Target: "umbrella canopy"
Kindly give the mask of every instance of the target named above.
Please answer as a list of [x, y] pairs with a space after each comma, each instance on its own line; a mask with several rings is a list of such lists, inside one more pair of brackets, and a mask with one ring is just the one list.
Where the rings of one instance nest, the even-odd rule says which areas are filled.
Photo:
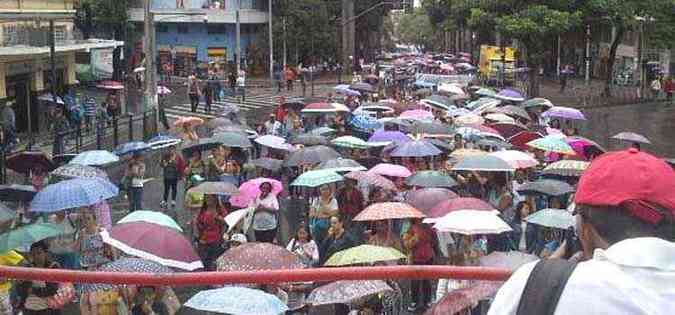
[[408, 142], [413, 140], [410, 137], [403, 133], [399, 131], [392, 131], [380, 130], [373, 133], [368, 140], [368, 144], [373, 145], [386, 145], [390, 143], [403, 143]]
[[149, 145], [144, 142], [138, 141], [134, 141], [132, 142], [128, 142], [117, 146], [115, 150], [114, 149], [114, 154], [120, 156], [128, 154], [131, 154], [144, 151], [150, 149], [150, 145]]
[[650, 140], [644, 136], [636, 133], [630, 132], [621, 132], [611, 137], [614, 139], [637, 143], [651, 144]]
[[540, 115], [543, 117], [548, 118], [559, 118], [575, 120], [586, 120], [586, 118], [580, 110], [573, 108], [561, 106], [553, 106]]
[[590, 162], [573, 160], [561, 160], [550, 164], [543, 169], [542, 174], [576, 177], [580, 176], [590, 164]]
[[497, 93], [493, 89], [489, 88], [479, 88], [474, 94], [481, 96], [490, 97], [496, 97]]
[[380, 163], [369, 170], [368, 172], [371, 173], [385, 176], [406, 178], [413, 173], [404, 166], [396, 164], [384, 163]]
[[488, 126], [493, 129], [506, 138], [510, 138], [521, 132], [527, 131], [527, 127], [521, 124], [513, 122], [499, 122], [497, 123], [489, 124]]
[[449, 199], [438, 204], [430, 210], [425, 212], [428, 218], [424, 220], [427, 221], [434, 222], [430, 219], [438, 218], [442, 217], [452, 212], [462, 210], [471, 210], [492, 212], [496, 212], [496, 210], [493, 206], [486, 202], [482, 200], [477, 198], [467, 197], [460, 197], [458, 198]]
[[239, 208], [247, 207], [255, 198], [261, 194], [260, 188], [259, 188], [262, 183], [267, 182], [272, 185], [272, 189], [271, 194], [278, 195], [283, 189], [283, 184], [279, 181], [274, 179], [268, 178], [264, 178], [260, 177], [260, 178], [251, 179], [241, 184], [239, 188], [239, 194], [235, 195], [230, 198], [230, 204], [236, 207], [241, 207]]
[[354, 128], [364, 130], [370, 131], [375, 130], [382, 128], [382, 123], [380, 122], [374, 117], [368, 115], [362, 114], [360, 115], [354, 115], [351, 120], [350, 123]]
[[312, 305], [347, 304], [351, 304], [362, 300], [367, 297], [394, 290], [384, 281], [380, 280], [341, 280], [320, 286], [312, 291], [307, 298], [306, 302]]
[[537, 132], [527, 131], [523, 131], [517, 133], [509, 138], [508, 142], [517, 147], [524, 150], [528, 149], [527, 143], [534, 140], [538, 139], [543, 138], [543, 135]]
[[340, 181], [344, 178], [332, 170], [311, 170], [303, 173], [294, 180], [291, 184], [291, 186], [317, 187], [326, 184]]
[[264, 157], [262, 158], [256, 159], [251, 161], [251, 164], [257, 167], [275, 172], [281, 169], [283, 162], [283, 160], [274, 159], [272, 158]]
[[349, 96], [361, 96], [361, 93], [357, 91], [350, 89], [349, 85], [344, 84], [342, 85], [338, 85], [334, 87], [334, 89], [336, 92], [337, 93], [343, 94]]
[[515, 123], [515, 119], [505, 114], [501, 113], [491, 113], [484, 116], [485, 120], [490, 120], [496, 122], [511, 123]]
[[521, 93], [517, 91], [510, 89], [504, 89], [495, 95], [496, 98], [503, 100], [518, 102], [521, 102], [525, 100], [525, 99]]
[[437, 147], [425, 140], [416, 140], [404, 143], [397, 146], [391, 153], [391, 157], [420, 157], [433, 156], [443, 153]]
[[411, 119], [418, 120], [433, 119], [433, 114], [429, 111], [424, 110], [420, 109], [416, 109], [414, 110], [407, 110], [403, 112], [399, 115], [399, 118], [404, 119]]
[[491, 212], [472, 210], [456, 210], [438, 219], [434, 224], [434, 228], [440, 232], [448, 232], [466, 235], [487, 234], [499, 234], [511, 231], [511, 227], [498, 216]]
[[338, 158], [336, 159], [328, 160], [320, 163], [318, 166], [318, 169], [325, 170], [330, 170], [336, 172], [345, 172], [360, 171], [364, 171], [368, 169], [357, 162], [351, 159], [343, 158]]
[[450, 135], [454, 133], [454, 129], [450, 126], [436, 121], [432, 122], [427, 122], [417, 121], [410, 127], [411, 133], [421, 133], [439, 135]]
[[117, 81], [107, 80], [106, 80], [99, 82], [96, 86], [97, 88], [109, 90], [120, 90], [124, 89], [124, 85], [121, 83]]
[[77, 178], [75, 179], [65, 180], [57, 183], [48, 185], [42, 190], [36, 194], [31, 203], [30, 210], [36, 212], [55, 212], [68, 209], [90, 206], [117, 195], [119, 191], [117, 187], [105, 179], [95, 178]]
[[357, 221], [374, 221], [394, 219], [415, 218], [422, 218], [426, 216], [423, 213], [408, 204], [399, 202], [384, 202], [382, 203], [376, 203], [367, 207], [352, 220]]
[[352, 84], [350, 87], [350, 89], [355, 90], [361, 92], [369, 93], [373, 93], [376, 92], [376, 89], [371, 85], [367, 83], [360, 82], [358, 83]]
[[31, 185], [25, 185], [11, 184], [9, 185], [0, 185], [0, 200], [5, 201], [11, 201], [30, 202], [34, 197], [37, 193], [36, 189]]
[[453, 151], [450, 155], [452, 157], [458, 159], [463, 159], [468, 157], [477, 156], [482, 156], [488, 154], [488, 152], [482, 150], [476, 149], [458, 149]]
[[218, 133], [211, 137], [212, 140], [221, 144], [228, 147], [249, 148], [253, 146], [247, 136], [240, 133], [232, 132], [221, 132], [223, 133]]
[[219, 182], [210, 181], [212, 182], [204, 182], [188, 190], [189, 193], [198, 193], [206, 195], [212, 195], [229, 196], [234, 195], [240, 193], [236, 186], [231, 183], [218, 181]]
[[4, 253], [19, 247], [27, 246], [44, 239], [60, 235], [60, 234], [65, 233], [62, 226], [49, 223], [32, 223], [34, 224], [24, 225], [11, 230], [0, 235], [0, 252]]
[[495, 150], [505, 150], [513, 148], [513, 147], [514, 146], [507, 142], [503, 141], [499, 139], [489, 139], [485, 138], [487, 139], [481, 139], [475, 142], [477, 143], [475, 144], [482, 148], [485, 147], [493, 148]]
[[429, 188], [451, 188], [456, 186], [459, 184], [451, 177], [442, 172], [431, 170], [433, 171], [419, 171], [406, 178], [405, 183], [409, 186], [415, 186]]
[[323, 161], [334, 159], [340, 157], [340, 154], [331, 148], [326, 146], [320, 145], [316, 145], [318, 146], [305, 147], [296, 151], [292, 152], [287, 158], [283, 164], [290, 167], [294, 166], [298, 166], [302, 164], [317, 164]]
[[507, 172], [514, 171], [514, 167], [504, 160], [496, 156], [490, 155], [476, 155], [474, 156], [468, 156], [463, 158], [457, 163], [453, 166], [452, 170], [457, 171], [472, 171], [495, 172]]
[[216, 313], [238, 315], [277, 315], [282, 314], [289, 309], [279, 298], [274, 295], [266, 293], [260, 290], [241, 287], [232, 287], [228, 286], [223, 288], [201, 291], [188, 300], [184, 305], [190, 308], [202, 311]]
[[520, 194], [526, 195], [531, 194], [542, 194], [552, 196], [559, 196], [574, 192], [576, 190], [571, 185], [563, 181], [551, 179], [540, 179], [532, 182], [527, 182], [520, 186], [517, 190]]
[[589, 158], [593, 155], [598, 155], [606, 152], [607, 150], [603, 147], [597, 143], [589, 139], [582, 137], [578, 136], [574, 136], [565, 138], [564, 141], [568, 143], [577, 154], [582, 157]]
[[524, 108], [512, 105], [507, 105], [505, 106], [496, 108], [491, 111], [501, 113], [511, 116], [515, 118], [518, 118], [526, 120], [531, 120], [531, 118], [528, 113]]
[[296, 145], [294, 144], [299, 144], [307, 146], [326, 145], [329, 143], [326, 137], [316, 134], [308, 134], [306, 133], [295, 136], [290, 139], [290, 143]]
[[174, 121], [174, 126], [179, 127], [183, 127], [188, 126], [193, 127], [204, 124], [204, 120], [202, 118], [190, 116], [186, 116], [188, 117], [181, 117]]
[[37, 100], [49, 102], [54, 102], [58, 104], [65, 104], [62, 98], [58, 96], [54, 97], [51, 93], [47, 93], [40, 95]]
[[[421, 102], [427, 104], [431, 106], [445, 110], [449, 110], [453, 108], [454, 104], [454, 102], [449, 98], [445, 96], [439, 95], [435, 94], [437, 95], [432, 95], [428, 97], [421, 100]], [[451, 85], [454, 87], [451, 89], [455, 89], [456, 85]], [[461, 91], [461, 88], [458, 89]]]
[[287, 144], [285, 139], [284, 138], [272, 135], [264, 135], [258, 137], [254, 139], [254, 143], [255, 142], [263, 146], [264, 146], [275, 149], [286, 150], [288, 149], [288, 144]]
[[342, 136], [332, 140], [331, 143], [336, 146], [340, 147], [356, 149], [365, 149], [369, 147], [369, 144], [363, 140], [359, 138], [352, 136]]
[[269, 243], [249, 242], [228, 250], [217, 259], [217, 271], [252, 271], [271, 270], [294, 269], [301, 269], [306, 267], [297, 255], [283, 247]]
[[72, 164], [67, 164], [62, 166], [61, 166], [51, 172], [51, 175], [54, 176], [67, 179], [78, 178], [98, 178], [107, 179], [108, 175], [102, 170], [95, 167], [88, 166], [84, 165]]
[[545, 151], [571, 155], [575, 155], [576, 153], [570, 145], [562, 139], [558, 137], [552, 136], [547, 136], [542, 138], [537, 139], [527, 142], [527, 147], [528, 146]]
[[0, 202], [0, 224], [5, 223], [11, 221], [15, 219], [16, 215], [15, 211], [11, 209], [4, 204]]
[[[139, 258], [129, 257], [123, 257], [105, 264], [96, 270], [103, 272], [126, 273], [144, 273], [165, 274], [174, 273], [171, 269], [155, 262]], [[81, 285], [80, 290], [81, 293], [90, 293], [100, 291], [104, 291], [113, 289], [119, 285], [96, 283], [86, 283]]]
[[14, 154], [6, 158], [6, 168], [10, 169], [18, 173], [26, 174], [35, 169], [40, 169], [44, 171], [50, 171], [56, 168], [56, 166], [51, 159], [46, 153], [42, 152], [35, 152], [25, 151], [18, 153]]
[[521, 151], [513, 150], [506, 150], [504, 151], [499, 151], [493, 152], [488, 154], [488, 156], [493, 156], [501, 159], [505, 161], [514, 168], [517, 169], [528, 168], [538, 166], [539, 162], [532, 156], [528, 154]]
[[183, 231], [181, 227], [169, 216], [161, 212], [145, 210], [137, 210], [130, 213], [118, 221], [117, 224], [121, 224], [133, 222], [146, 222], [155, 224], [171, 228], [181, 232]]
[[394, 248], [370, 245], [361, 245], [340, 251], [334, 254], [325, 262], [324, 266], [342, 266], [364, 264], [371, 264], [384, 261], [394, 261], [407, 258], [406, 256], [398, 250]]
[[514, 271], [521, 267], [522, 265], [539, 260], [539, 258], [535, 255], [524, 253], [518, 251], [514, 251], [504, 252], [495, 251], [488, 255], [479, 258], [479, 265], [484, 267], [505, 268]]
[[552, 209], [543, 209], [536, 212], [527, 216], [524, 220], [530, 223], [539, 225], [551, 228], [563, 229], [567, 229], [575, 225], [576, 221], [574, 217], [570, 212], [565, 209]]
[[554, 106], [552, 102], [550, 100], [543, 98], [534, 98], [527, 100], [520, 104], [525, 108], [540, 107], [549, 108]]
[[114, 225], [110, 231], [102, 230], [100, 233], [104, 242], [116, 248], [129, 255], [149, 260], [165, 266], [191, 271], [204, 267], [199, 257], [193, 248], [189, 240], [184, 237], [180, 232], [168, 227], [156, 224], [140, 221]]
[[455, 125], [456, 124], [461, 126], [474, 125], [480, 125], [484, 123], [485, 122], [484, 118], [480, 116], [475, 114], [470, 113], [468, 114], [462, 115], [454, 118]]
[[475, 306], [480, 301], [485, 300], [493, 296], [499, 289], [503, 283], [499, 281], [473, 281], [468, 286], [458, 289], [452, 291], [447, 294], [430, 309], [424, 315], [435, 315], [458, 314]]
[[396, 191], [397, 189], [395, 184], [390, 180], [380, 175], [363, 171], [353, 171], [348, 173], [343, 177], [355, 180], [362, 184], [370, 185], [391, 191]]
[[405, 202], [425, 213], [440, 203], [450, 199], [456, 198], [459, 196], [452, 191], [448, 189], [442, 188], [425, 188], [408, 192], [405, 198]]
[[197, 142], [184, 147], [183, 147], [182, 151], [184, 156], [189, 157], [195, 152], [199, 152], [213, 149], [218, 147], [221, 144], [215, 141], [210, 138], [201, 138]]
[[111, 152], [104, 150], [92, 150], [83, 152], [75, 156], [68, 164], [75, 164], [93, 166], [100, 166], [119, 161], [119, 157]]
[[438, 86], [438, 90], [442, 92], [445, 92], [450, 94], [454, 94], [461, 95], [465, 94], [464, 90], [459, 86], [455, 84], [449, 84], [443, 83]]
[[150, 145], [151, 149], [156, 150], [178, 145], [182, 142], [182, 140], [173, 136], [167, 135], [159, 135], [154, 137], [147, 141], [148, 145]]

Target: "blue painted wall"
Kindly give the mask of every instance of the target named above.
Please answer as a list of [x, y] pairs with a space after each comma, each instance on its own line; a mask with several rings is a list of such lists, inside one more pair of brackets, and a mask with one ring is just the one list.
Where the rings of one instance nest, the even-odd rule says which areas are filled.
[[[267, 0], [241, 0], [241, 9], [255, 9], [262, 10], [266, 9], [267, 4]], [[175, 9], [176, 7], [177, 0], [152, 0], [152, 4], [153, 8], [158, 9]], [[184, 5], [184, 9], [191, 9], [202, 8], [205, 3], [209, 3], [213, 1], [205, 0], [182, 0]], [[226, 10], [234, 9], [236, 5], [236, 0], [224, 0]], [[217, 0], [221, 3], [223, 3], [223, 0]]]
[[[166, 32], [160, 32], [161, 27], [157, 27], [156, 41], [159, 46], [167, 45], [180, 46], [188, 46], [197, 48], [197, 57], [198, 61], [208, 61], [207, 48], [212, 47], [226, 47], [229, 60], [234, 61], [234, 54], [236, 50], [236, 33], [235, 24], [220, 24], [225, 26], [225, 33], [211, 34], [207, 33], [207, 26], [200, 23], [185, 23], [182, 25], [187, 25], [187, 33], [178, 33], [178, 24], [174, 23], [161, 23], [161, 25], [166, 26]], [[251, 43], [255, 41], [256, 34], [253, 30], [253, 26], [242, 26], [241, 41], [242, 56], [245, 56], [247, 46]]]

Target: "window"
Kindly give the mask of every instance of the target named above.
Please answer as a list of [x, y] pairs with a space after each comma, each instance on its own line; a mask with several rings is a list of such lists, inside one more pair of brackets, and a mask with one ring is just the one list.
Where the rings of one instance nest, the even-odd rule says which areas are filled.
[[158, 24], [156, 28], [157, 32], [163, 33], [167, 33], [168, 31], [168, 26], [164, 24]]
[[188, 25], [186, 24], [178, 24], [177, 27], [178, 33], [188, 33]]
[[17, 26], [15, 25], [4, 25], [3, 28], [3, 34], [4, 40], [3, 44], [4, 46], [15, 45], [18, 43], [18, 35]]
[[208, 34], [223, 34], [227, 33], [227, 29], [225, 24], [208, 24], [207, 26], [207, 30]]
[[67, 38], [67, 34], [66, 27], [64, 26], [55, 26], [54, 29], [54, 38], [55, 42], [65, 41]]

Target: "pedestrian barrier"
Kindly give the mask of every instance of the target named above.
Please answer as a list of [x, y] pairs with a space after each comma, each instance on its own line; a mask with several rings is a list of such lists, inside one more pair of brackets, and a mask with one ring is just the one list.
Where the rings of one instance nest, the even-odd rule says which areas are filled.
[[411, 266], [344, 267], [261, 271], [231, 272], [192, 272], [164, 274], [80, 271], [61, 269], [50, 269], [0, 266], [0, 277], [9, 279], [24, 280], [33, 280], [51, 282], [96, 283], [165, 286], [217, 285], [241, 283], [258, 283], [263, 284], [312, 281], [359, 280], [388, 279], [444, 279], [449, 278], [467, 280], [506, 281], [511, 274], [510, 270], [501, 268], [416, 265]]

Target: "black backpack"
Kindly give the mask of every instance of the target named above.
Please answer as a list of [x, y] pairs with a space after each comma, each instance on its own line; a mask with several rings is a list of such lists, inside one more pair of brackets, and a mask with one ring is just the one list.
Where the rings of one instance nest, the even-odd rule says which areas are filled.
[[523, 291], [522, 296], [517, 311], [517, 315], [554, 315], [558, 302], [569, 278], [576, 267], [577, 263], [561, 259], [542, 259], [536, 265], [530, 275]]

